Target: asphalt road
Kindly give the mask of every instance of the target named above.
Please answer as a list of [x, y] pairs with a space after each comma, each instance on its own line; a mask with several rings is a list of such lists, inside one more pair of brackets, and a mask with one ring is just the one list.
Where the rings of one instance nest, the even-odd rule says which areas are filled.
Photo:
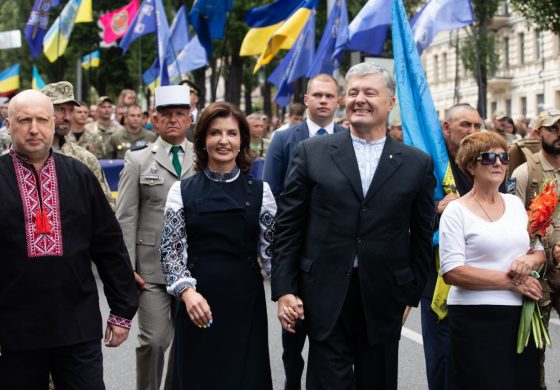
[[[419, 309], [413, 309], [402, 332], [399, 355], [399, 389], [406, 390], [421, 390], [428, 389], [425, 373], [425, 364], [422, 343]], [[135, 390], [136, 375], [135, 358], [135, 352], [137, 329], [135, 321], [129, 337], [124, 344], [117, 348], [109, 348], [103, 347], [104, 359], [104, 379], [108, 390]], [[276, 304], [268, 300], [269, 330], [269, 340], [274, 390], [282, 390], [284, 376], [281, 358], [282, 349], [281, 344], [281, 329], [276, 317]], [[560, 389], [560, 371], [558, 367], [560, 360], [560, 321], [557, 314], [554, 314], [550, 327], [553, 348], [547, 351], [547, 358], [546, 365], [548, 390], [554, 390]], [[108, 314], [108, 308], [100, 287], [101, 306], [104, 319]], [[268, 296], [270, 284], [264, 283]], [[307, 344], [303, 353], [307, 354]]]

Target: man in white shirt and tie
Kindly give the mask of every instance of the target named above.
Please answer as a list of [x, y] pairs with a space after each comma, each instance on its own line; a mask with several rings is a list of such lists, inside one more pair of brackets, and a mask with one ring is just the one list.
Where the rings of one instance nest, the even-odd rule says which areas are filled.
[[[116, 216], [121, 226], [134, 271], [139, 290], [139, 300], [138, 321], [139, 325], [138, 346], [136, 350], [137, 364], [137, 389], [159, 390], [163, 375], [165, 352], [171, 344], [173, 333], [175, 303], [173, 297], [167, 294], [160, 264], [160, 255], [159, 251], [165, 203], [169, 189], [176, 181], [194, 174], [192, 145], [186, 138], [187, 130], [191, 124], [189, 87], [185, 85], [156, 87], [155, 100], [157, 114], [153, 118], [160, 131], [160, 137], [153, 143], [141, 149], [126, 152], [125, 165], [119, 179], [119, 195], [117, 199]], [[173, 364], [169, 362], [165, 382], [165, 389], [170, 389], [172, 377], [171, 371]]]

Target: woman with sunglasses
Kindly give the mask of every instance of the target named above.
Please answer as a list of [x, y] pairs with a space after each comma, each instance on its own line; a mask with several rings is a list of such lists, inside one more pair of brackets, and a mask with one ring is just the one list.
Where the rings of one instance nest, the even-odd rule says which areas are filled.
[[538, 280], [528, 275], [533, 270], [538, 270], [545, 258], [541, 246], [531, 250], [527, 228], [528, 216], [521, 201], [513, 195], [500, 193], [499, 188], [505, 177], [508, 160], [506, 141], [494, 132], [480, 132], [465, 137], [461, 143], [457, 156], [458, 166], [474, 180], [472, 190], [456, 201], [450, 203], [442, 215], [440, 223], [440, 244], [441, 272], [446, 282], [452, 286], [448, 296], [450, 339], [459, 389], [488, 390], [492, 389], [525, 390], [537, 389], [539, 385], [537, 350], [531, 341], [522, 354], [516, 354], [517, 335], [523, 296], [537, 301], [543, 296]]

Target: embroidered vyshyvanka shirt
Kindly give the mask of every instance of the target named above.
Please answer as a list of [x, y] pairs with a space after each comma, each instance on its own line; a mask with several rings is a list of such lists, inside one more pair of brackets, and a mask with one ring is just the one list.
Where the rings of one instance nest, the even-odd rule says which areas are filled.
[[108, 321], [115, 325], [128, 328], [137, 308], [137, 293], [132, 271], [119, 226], [99, 184], [92, 172], [78, 160], [55, 153], [51, 154], [38, 172], [25, 158], [11, 150], [9, 154], [0, 157], [0, 207], [3, 211], [0, 226], [0, 246], [2, 253], [0, 264], [0, 348], [15, 350], [46, 348], [70, 345], [101, 338], [102, 330], [96, 282], [91, 269], [91, 261], [95, 262], [105, 288], [105, 292], [111, 311]]

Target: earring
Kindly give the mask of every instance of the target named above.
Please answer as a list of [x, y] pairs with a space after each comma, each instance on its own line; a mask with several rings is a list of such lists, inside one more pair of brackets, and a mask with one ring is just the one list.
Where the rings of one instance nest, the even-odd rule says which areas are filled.
[[206, 147], [203, 147], [203, 150], [206, 151]]

